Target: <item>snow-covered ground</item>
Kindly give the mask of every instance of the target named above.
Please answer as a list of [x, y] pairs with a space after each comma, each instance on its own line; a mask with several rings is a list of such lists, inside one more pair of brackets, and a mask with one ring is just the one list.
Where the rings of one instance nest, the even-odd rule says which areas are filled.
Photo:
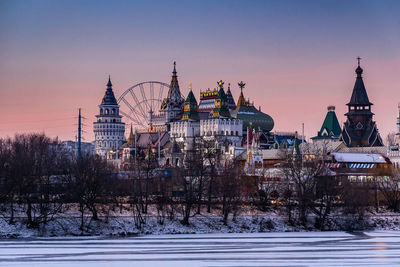
[[84, 237], [19, 239], [15, 240], [9, 239], [0, 241], [0, 265], [7, 266], [142, 266], [187, 266], [191, 267], [202, 266], [400, 266], [400, 231], [375, 231], [354, 233], [338, 232], [309, 232], [234, 234], [207, 234], [153, 235], [119, 238]]
[[[199, 233], [203, 234], [218, 233], [248, 233], [271, 232], [284, 232], [315, 231], [314, 223], [315, 219], [310, 215], [308, 227], [304, 227], [300, 225], [289, 225], [286, 217], [282, 212], [278, 211], [263, 212], [245, 209], [234, 221], [230, 215], [227, 226], [223, 224], [221, 216], [218, 212], [214, 211], [210, 215], [206, 211], [202, 211], [202, 215], [197, 215], [190, 218], [190, 225], [186, 226], [181, 224], [179, 216], [171, 220], [165, 217], [164, 224], [159, 223], [155, 212], [151, 210], [146, 217], [146, 222], [141, 230], [136, 227], [131, 213], [126, 212], [120, 213], [116, 212], [107, 217], [102, 216], [99, 221], [92, 221], [89, 213], [85, 219], [85, 229], [83, 233], [80, 229], [80, 221], [78, 213], [68, 212], [62, 214], [54, 221], [49, 222], [38, 229], [28, 229], [24, 222], [25, 218], [18, 218], [15, 224], [9, 225], [6, 220], [0, 219], [0, 238], [56, 237], [63, 237], [84, 235], [99, 236], [133, 236], [146, 234], [150, 235], [173, 234], [192, 234]], [[330, 216], [327, 230], [343, 231], [352, 230], [400, 230], [400, 213], [384, 212], [379, 214], [373, 213], [366, 214], [366, 219], [360, 222], [356, 220], [354, 215], [334, 215]]]

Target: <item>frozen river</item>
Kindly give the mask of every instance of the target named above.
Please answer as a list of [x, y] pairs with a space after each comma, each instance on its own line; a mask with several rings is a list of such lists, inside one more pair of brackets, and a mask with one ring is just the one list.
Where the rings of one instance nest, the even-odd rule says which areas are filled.
[[45, 238], [14, 240], [0, 240], [0, 265], [7, 266], [158, 266], [186, 266], [190, 267], [201, 266], [400, 266], [400, 232], [390, 231], [380, 231], [363, 233], [325, 232], [293, 233], [224, 234], [171, 235], [122, 238], [98, 238], [94, 237], [78, 238]]

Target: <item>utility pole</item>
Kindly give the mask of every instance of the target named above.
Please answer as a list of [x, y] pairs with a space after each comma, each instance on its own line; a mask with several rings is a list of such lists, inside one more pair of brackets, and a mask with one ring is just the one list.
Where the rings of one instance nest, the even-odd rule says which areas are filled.
[[[302, 147], [303, 149], [301, 149], [302, 165], [302, 170], [304, 166], [304, 146], [305, 146], [304, 141], [304, 123], [302, 123], [302, 140], [301, 144], [302, 142]], [[299, 147], [300, 149], [300, 146]]]
[[81, 156], [81, 141], [82, 123], [81, 112], [81, 108], [79, 108], [78, 123], [78, 157], [80, 160]]

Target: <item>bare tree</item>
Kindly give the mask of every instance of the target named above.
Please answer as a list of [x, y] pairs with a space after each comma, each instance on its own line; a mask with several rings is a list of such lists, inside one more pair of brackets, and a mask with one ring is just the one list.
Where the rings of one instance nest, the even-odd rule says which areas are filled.
[[293, 152], [287, 149], [286, 159], [282, 167], [288, 185], [292, 188], [287, 188], [288, 192], [294, 192], [287, 195], [293, 196], [296, 202], [299, 222], [306, 227], [309, 213], [311, 210], [315, 196], [316, 177], [321, 173], [324, 164], [321, 162], [317, 152], [311, 153], [307, 153], [313, 156], [307, 159], [302, 155], [293, 150]]
[[211, 141], [203, 140], [202, 145], [203, 143], [202, 158], [207, 170], [206, 169], [207, 177], [207, 212], [210, 213], [211, 211], [211, 207], [214, 185], [216, 178], [217, 174], [217, 170], [218, 162], [219, 164], [221, 158], [221, 154], [220, 150], [216, 145], [214, 141]]
[[379, 191], [383, 196], [387, 204], [388, 208], [389, 209], [394, 211], [395, 212], [399, 212], [400, 210], [400, 173], [399, 169], [395, 169], [393, 168], [391, 177], [387, 176], [381, 176], [376, 179], [376, 181]]
[[81, 216], [81, 225], [80, 227], [83, 232], [84, 228], [84, 218], [86, 209], [90, 211], [93, 220], [99, 220], [98, 210], [100, 205], [104, 202], [105, 198], [104, 198], [107, 193], [109, 180], [113, 172], [113, 166], [107, 163], [107, 161], [97, 156], [87, 155], [83, 155], [82, 157], [78, 157], [72, 164], [69, 174], [69, 183], [70, 187], [69, 190], [72, 200], [76, 203], [78, 203], [79, 209]]
[[233, 161], [226, 161], [226, 162], [221, 174], [218, 176], [217, 181], [219, 196], [221, 198], [222, 206], [222, 213], [223, 221], [224, 225], [227, 225], [228, 217], [230, 213], [236, 213], [238, 207], [241, 200], [241, 196], [243, 191], [243, 183], [241, 173], [240, 173], [236, 163]]

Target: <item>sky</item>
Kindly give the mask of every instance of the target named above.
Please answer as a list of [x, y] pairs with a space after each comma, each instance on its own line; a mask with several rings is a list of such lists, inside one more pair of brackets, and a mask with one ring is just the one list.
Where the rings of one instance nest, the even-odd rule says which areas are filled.
[[52, 137], [58, 136], [62, 140], [73, 140], [77, 134], [77, 114], [80, 107], [85, 118], [84, 135], [86, 141], [93, 141], [93, 124], [110, 74], [117, 99], [128, 88], [140, 82], [151, 80], [170, 83], [173, 60], [176, 61], [181, 91], [186, 97], [190, 83], [198, 101], [200, 90], [216, 87], [216, 82], [220, 80], [231, 83], [231, 89], [236, 101], [240, 92], [237, 83], [242, 80], [247, 84], [243, 94], [274, 119], [276, 131], [300, 131], [304, 122], [306, 139], [315, 136], [321, 127], [329, 105], [336, 105], [336, 113], [341, 124], [345, 121], [346, 104], [350, 99], [355, 80], [356, 57], [360, 56], [364, 80], [379, 131], [384, 140], [388, 133], [396, 131], [396, 120], [400, 98], [400, 1], [173, 1], [35, 0], [0, 0], [0, 137], [12, 136], [16, 133], [43, 132]]

